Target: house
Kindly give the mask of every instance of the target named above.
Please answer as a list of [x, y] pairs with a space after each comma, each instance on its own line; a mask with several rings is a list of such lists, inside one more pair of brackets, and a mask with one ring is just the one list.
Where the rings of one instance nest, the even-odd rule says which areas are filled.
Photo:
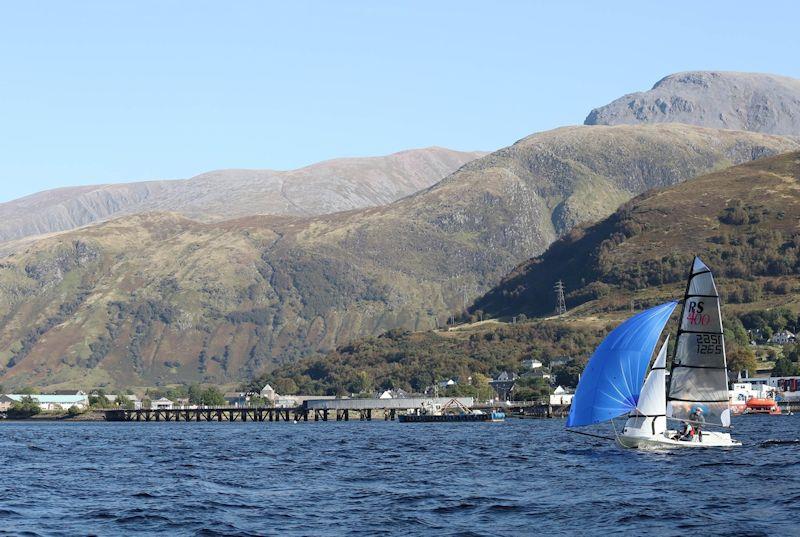
[[386, 390], [380, 393], [376, 394], [376, 398], [381, 399], [395, 399], [408, 398], [410, 394], [400, 389], [394, 389], [390, 390]]
[[0, 393], [0, 412], [4, 412], [8, 411], [11, 406], [15, 401], [8, 396]]
[[9, 407], [15, 402], [19, 402], [25, 397], [32, 397], [43, 411], [60, 411], [67, 410], [74, 405], [80, 410], [86, 409], [89, 405], [88, 397], [85, 395], [65, 395], [43, 394], [6, 394], [0, 401], [7, 403]]
[[523, 363], [522, 364], [523, 368], [531, 370], [541, 368], [543, 365], [541, 361], [534, 359], [526, 359], [521, 362]]
[[497, 377], [497, 378], [489, 382], [492, 387], [498, 395], [498, 398], [503, 401], [508, 400], [514, 388], [518, 376], [514, 373], [510, 373], [506, 371], [502, 371]]
[[227, 405], [235, 407], [244, 407], [248, 405], [250, 397], [246, 392], [228, 392], [223, 395]]
[[551, 372], [547, 369], [543, 368], [539, 368], [525, 374], [526, 377], [540, 378], [549, 381], [552, 377]]
[[769, 339], [769, 343], [774, 344], [780, 345], [784, 345], [796, 342], [796, 335], [788, 330], [783, 330], [776, 333]]
[[260, 391], [260, 396], [272, 402], [276, 402], [278, 395], [272, 387], [267, 383]]
[[141, 402], [136, 395], [127, 394], [125, 395], [119, 396], [111, 394], [105, 396], [110, 403], [116, 404], [119, 397], [122, 397], [133, 403], [133, 409], [141, 409]]
[[549, 405], [567, 405], [571, 404], [574, 394], [570, 393], [563, 387], [559, 385], [552, 393], [549, 398]]
[[552, 367], [565, 366], [568, 362], [572, 360], [572, 358], [568, 356], [564, 357], [560, 357], [552, 358], [550, 361], [550, 367]]
[[450, 378], [450, 379], [445, 380], [437, 383], [439, 388], [443, 388], [445, 389], [451, 386], [453, 386], [457, 385], [457, 383], [454, 379]]
[[156, 410], [168, 410], [173, 409], [174, 405], [173, 401], [170, 400], [164, 397], [151, 401], [150, 408]]

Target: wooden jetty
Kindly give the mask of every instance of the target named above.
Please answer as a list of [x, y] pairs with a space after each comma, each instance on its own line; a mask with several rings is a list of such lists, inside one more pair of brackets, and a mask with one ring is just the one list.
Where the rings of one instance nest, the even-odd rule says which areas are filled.
[[[384, 420], [395, 420], [399, 411], [421, 408], [423, 402], [428, 403], [432, 401], [441, 404], [448, 402], [452, 398], [404, 398], [402, 399], [332, 399], [306, 400], [301, 406], [290, 408], [260, 407], [214, 407], [155, 409], [107, 409], [103, 411], [107, 421], [141, 422], [248, 422], [288, 422], [327, 421], [331, 420], [346, 421], [353, 419], [370, 422], [375, 417], [382, 416]], [[466, 406], [471, 407], [475, 404], [471, 397], [456, 398]]]

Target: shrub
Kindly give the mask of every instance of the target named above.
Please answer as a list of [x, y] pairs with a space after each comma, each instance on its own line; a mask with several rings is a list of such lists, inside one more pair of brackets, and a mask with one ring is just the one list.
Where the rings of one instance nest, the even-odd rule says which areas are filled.
[[23, 396], [20, 400], [13, 403], [9, 409], [8, 412], [9, 417], [20, 419], [27, 418], [40, 413], [41, 411], [38, 401], [31, 396]]
[[75, 405], [71, 405], [73, 406], [70, 406], [66, 414], [70, 417], [75, 417], [81, 414], [81, 410]]

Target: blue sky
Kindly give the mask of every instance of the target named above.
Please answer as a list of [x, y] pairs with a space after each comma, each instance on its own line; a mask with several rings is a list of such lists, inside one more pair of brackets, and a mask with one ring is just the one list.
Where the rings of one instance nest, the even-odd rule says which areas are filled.
[[436, 1], [292, 2], [106, 1], [91, 2], [2, 2], [0, 15], [0, 201], [48, 188], [79, 184], [187, 177], [207, 170], [234, 167], [287, 169], [334, 157], [384, 154], [408, 148], [438, 145], [465, 150], [499, 148], [533, 132], [582, 122], [590, 109], [628, 92], [646, 89], [665, 74], [694, 68], [771, 72], [800, 78], [797, 26], [800, 4], [789, 2], [753, 5], [749, 2], [504, 2]]

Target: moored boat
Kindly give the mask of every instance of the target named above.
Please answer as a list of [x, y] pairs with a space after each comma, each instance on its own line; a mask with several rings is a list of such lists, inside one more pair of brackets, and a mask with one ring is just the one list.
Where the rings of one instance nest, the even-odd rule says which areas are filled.
[[744, 413], [749, 414], [760, 414], [779, 415], [781, 414], [781, 410], [777, 403], [774, 399], [766, 398], [751, 398], [746, 403]]

